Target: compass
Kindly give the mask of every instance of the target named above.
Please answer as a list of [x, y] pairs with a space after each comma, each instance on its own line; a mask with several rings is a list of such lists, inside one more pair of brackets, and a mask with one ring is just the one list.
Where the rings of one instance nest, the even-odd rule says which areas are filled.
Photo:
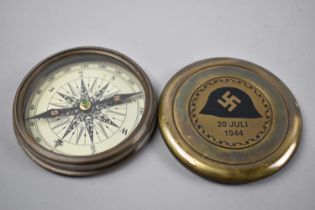
[[107, 49], [91, 47], [81, 47], [60, 52], [46, 59], [33, 68], [29, 74], [23, 80], [16, 94], [13, 113], [14, 127], [17, 138], [24, 151], [37, 163], [41, 166], [56, 173], [73, 176], [80, 176], [93, 175], [118, 164], [136, 152], [146, 143], [153, 131], [155, 126], [156, 101], [151, 83], [141, 68], [133, 61], [120, 53]]

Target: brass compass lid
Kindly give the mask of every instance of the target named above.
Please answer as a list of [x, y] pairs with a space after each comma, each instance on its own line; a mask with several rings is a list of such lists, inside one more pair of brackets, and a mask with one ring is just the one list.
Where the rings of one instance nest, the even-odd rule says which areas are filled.
[[276, 172], [286, 164], [297, 148], [302, 133], [302, 121], [300, 111], [294, 97], [287, 87], [275, 76], [263, 68], [252, 63], [241, 60], [229, 58], [217, 58], [203, 60], [192, 64], [179, 71], [168, 83], [161, 96], [159, 110], [159, 123], [163, 138], [171, 151], [186, 167], [203, 176], [219, 182], [230, 183], [245, 183], [266, 177]]

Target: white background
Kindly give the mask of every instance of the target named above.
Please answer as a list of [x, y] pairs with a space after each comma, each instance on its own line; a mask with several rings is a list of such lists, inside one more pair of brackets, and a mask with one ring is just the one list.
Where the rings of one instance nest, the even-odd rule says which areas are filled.
[[[0, 0], [0, 115], [1, 119], [0, 134], [0, 210], [83, 209], [158, 209], [169, 210], [216, 209], [240, 209], [245, 210], [288, 209], [315, 209], [315, 157], [314, 113], [315, 101], [314, 93], [315, 9], [315, 0], [266, 0], [262, 1], [254, 0], [170, 1], [157, 1], [141, 0], [127, 1], [116, 0], [84, 1]], [[184, 168], [170, 153], [164, 143], [158, 130], [148, 145], [132, 160], [118, 169], [98, 176], [86, 178], [69, 178], [53, 174], [37, 166], [26, 156], [17, 143], [13, 130], [11, 113], [13, 100], [18, 85], [28, 71], [37, 63], [46, 57], [61, 50], [84, 45], [92, 45], [115, 49], [129, 56], [145, 69], [159, 95], [169, 78], [181, 68], [193, 62], [204, 58], [224, 56], [246, 59], [267, 68], [287, 84], [298, 100], [303, 113], [304, 127], [303, 138], [298, 152], [286, 167], [274, 176], [251, 184], [232, 186], [219, 184], [203, 179]]]

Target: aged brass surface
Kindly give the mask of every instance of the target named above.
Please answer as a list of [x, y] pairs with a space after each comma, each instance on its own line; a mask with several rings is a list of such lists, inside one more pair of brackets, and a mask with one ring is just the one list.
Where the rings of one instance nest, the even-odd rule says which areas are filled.
[[[71, 176], [85, 176], [97, 174], [120, 164], [139, 151], [145, 144], [155, 129], [156, 113], [156, 100], [152, 86], [148, 78], [142, 69], [134, 62], [129, 58], [115, 51], [103, 48], [93, 47], [79, 47], [60, 52], [47, 58], [33, 68], [20, 84], [15, 97], [13, 108], [13, 123], [16, 136], [21, 146], [29, 157], [38, 164], [44, 168], [59, 174]], [[138, 79], [143, 87], [146, 100], [145, 103], [142, 117], [136, 128], [132, 132], [129, 136], [116, 146], [101, 153], [87, 156], [73, 156], [58, 154], [39, 145], [26, 127], [25, 112], [27, 100], [32, 92], [32, 86], [48, 75], [47, 70], [50, 66], [56, 62], [61, 62], [65, 59], [71, 58], [76, 55], [89, 57], [94, 56], [98, 58], [105, 58], [124, 66], [129, 71]], [[91, 108], [91, 101], [86, 99], [81, 99], [79, 106], [82, 111], [89, 111]]]
[[161, 132], [166, 144], [177, 159], [187, 167], [198, 174], [216, 181], [226, 183], [245, 183], [266, 177], [278, 171], [287, 163], [296, 150], [300, 140], [302, 131], [302, 121], [299, 108], [294, 97], [286, 86], [275, 76], [263, 68], [247, 61], [229, 58], [217, 58], [199, 61], [186, 67], [173, 76], [166, 86], [160, 99], [158, 118]]

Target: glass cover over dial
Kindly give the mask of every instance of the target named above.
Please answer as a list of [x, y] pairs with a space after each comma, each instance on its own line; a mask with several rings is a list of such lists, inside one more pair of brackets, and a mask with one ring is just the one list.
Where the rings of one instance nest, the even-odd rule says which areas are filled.
[[109, 61], [96, 60], [75, 62], [60, 66], [41, 78], [39, 81], [35, 81], [33, 89], [26, 104], [25, 119], [27, 128], [38, 144], [52, 152], [69, 156], [86, 156], [100, 153], [109, 150], [125, 140], [132, 132], [136, 128], [142, 117], [145, 104], [145, 97], [144, 90], [138, 78], [127, 69], [122, 66]]

